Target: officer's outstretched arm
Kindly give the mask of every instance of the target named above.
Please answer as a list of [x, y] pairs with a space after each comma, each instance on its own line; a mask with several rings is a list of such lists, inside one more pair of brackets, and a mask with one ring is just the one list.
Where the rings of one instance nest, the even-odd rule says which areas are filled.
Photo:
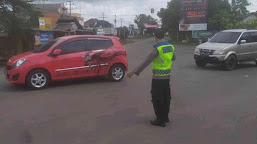
[[174, 54], [172, 58], [172, 61], [175, 61], [176, 59], [176, 55]]

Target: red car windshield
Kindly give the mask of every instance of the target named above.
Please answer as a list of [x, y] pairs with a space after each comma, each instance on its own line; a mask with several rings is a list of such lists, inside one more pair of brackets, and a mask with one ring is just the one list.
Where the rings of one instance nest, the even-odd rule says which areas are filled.
[[48, 44], [43, 45], [40, 47], [34, 50], [33, 49], [33, 53], [39, 53], [47, 51], [49, 49], [56, 44], [61, 42], [64, 40], [60, 38], [59, 38], [57, 39], [56, 39], [47, 43]]

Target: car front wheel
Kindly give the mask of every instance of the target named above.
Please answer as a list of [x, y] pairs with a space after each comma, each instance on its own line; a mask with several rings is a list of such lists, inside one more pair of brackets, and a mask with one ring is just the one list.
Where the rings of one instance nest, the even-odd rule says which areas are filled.
[[234, 69], [235, 69], [235, 68], [237, 64], [237, 59], [235, 55], [230, 55], [225, 61], [223, 65], [224, 65], [224, 69], [228, 71], [230, 71]]
[[109, 72], [109, 79], [112, 81], [117, 81], [117, 82], [122, 80], [123, 79], [125, 74], [125, 70], [124, 66], [123, 66], [120, 64], [114, 64], [116, 65], [112, 66]]
[[26, 79], [26, 85], [30, 88], [36, 90], [38, 90], [46, 88], [50, 81], [50, 77], [48, 73], [46, 71], [38, 69], [39, 70], [34, 70], [29, 73]]
[[205, 67], [207, 63], [206, 61], [195, 60], [196, 65], [199, 67]]

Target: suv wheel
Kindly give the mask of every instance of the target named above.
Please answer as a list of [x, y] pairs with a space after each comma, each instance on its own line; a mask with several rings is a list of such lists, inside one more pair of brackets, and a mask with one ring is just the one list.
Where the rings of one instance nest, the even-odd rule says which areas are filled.
[[235, 68], [237, 64], [237, 59], [235, 55], [231, 55], [225, 60], [224, 65], [225, 70], [230, 71], [234, 69], [235, 69]]
[[38, 69], [39, 70], [34, 70], [29, 73], [26, 79], [26, 83], [29, 88], [36, 90], [44, 89], [48, 85], [50, 81], [50, 77], [48, 73], [46, 71]]
[[199, 67], [205, 67], [207, 63], [207, 61], [195, 60], [196, 65]]
[[123, 66], [120, 64], [117, 64], [113, 65], [109, 71], [109, 79], [112, 81], [117, 81], [117, 82], [121, 81], [124, 77], [125, 73], [125, 69], [124, 66]]

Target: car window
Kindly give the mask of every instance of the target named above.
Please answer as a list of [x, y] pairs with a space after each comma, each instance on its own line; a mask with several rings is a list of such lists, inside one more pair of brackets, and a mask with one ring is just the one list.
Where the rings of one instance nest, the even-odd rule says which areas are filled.
[[251, 38], [253, 42], [257, 42], [257, 32], [252, 32], [250, 33], [251, 37]]
[[236, 43], [238, 39], [241, 34], [241, 32], [221, 32], [217, 34], [209, 41], [212, 43]]
[[77, 41], [73, 41], [66, 44], [62, 45], [60, 49], [62, 50], [61, 54], [65, 54], [74, 53], [86, 51], [85, 50], [84, 40], [75, 40]]
[[88, 49], [93, 50], [106, 49], [112, 47], [113, 45], [112, 41], [109, 39], [89, 39], [88, 42]]
[[48, 44], [43, 45], [40, 47], [32, 51], [35, 53], [39, 53], [47, 51], [49, 49], [56, 44], [57, 44], [63, 41], [63, 39], [59, 38], [57, 39], [56, 39], [47, 43]]
[[240, 40], [246, 40], [246, 43], [251, 43], [252, 41], [252, 39], [249, 32], [244, 33], [241, 37]]

